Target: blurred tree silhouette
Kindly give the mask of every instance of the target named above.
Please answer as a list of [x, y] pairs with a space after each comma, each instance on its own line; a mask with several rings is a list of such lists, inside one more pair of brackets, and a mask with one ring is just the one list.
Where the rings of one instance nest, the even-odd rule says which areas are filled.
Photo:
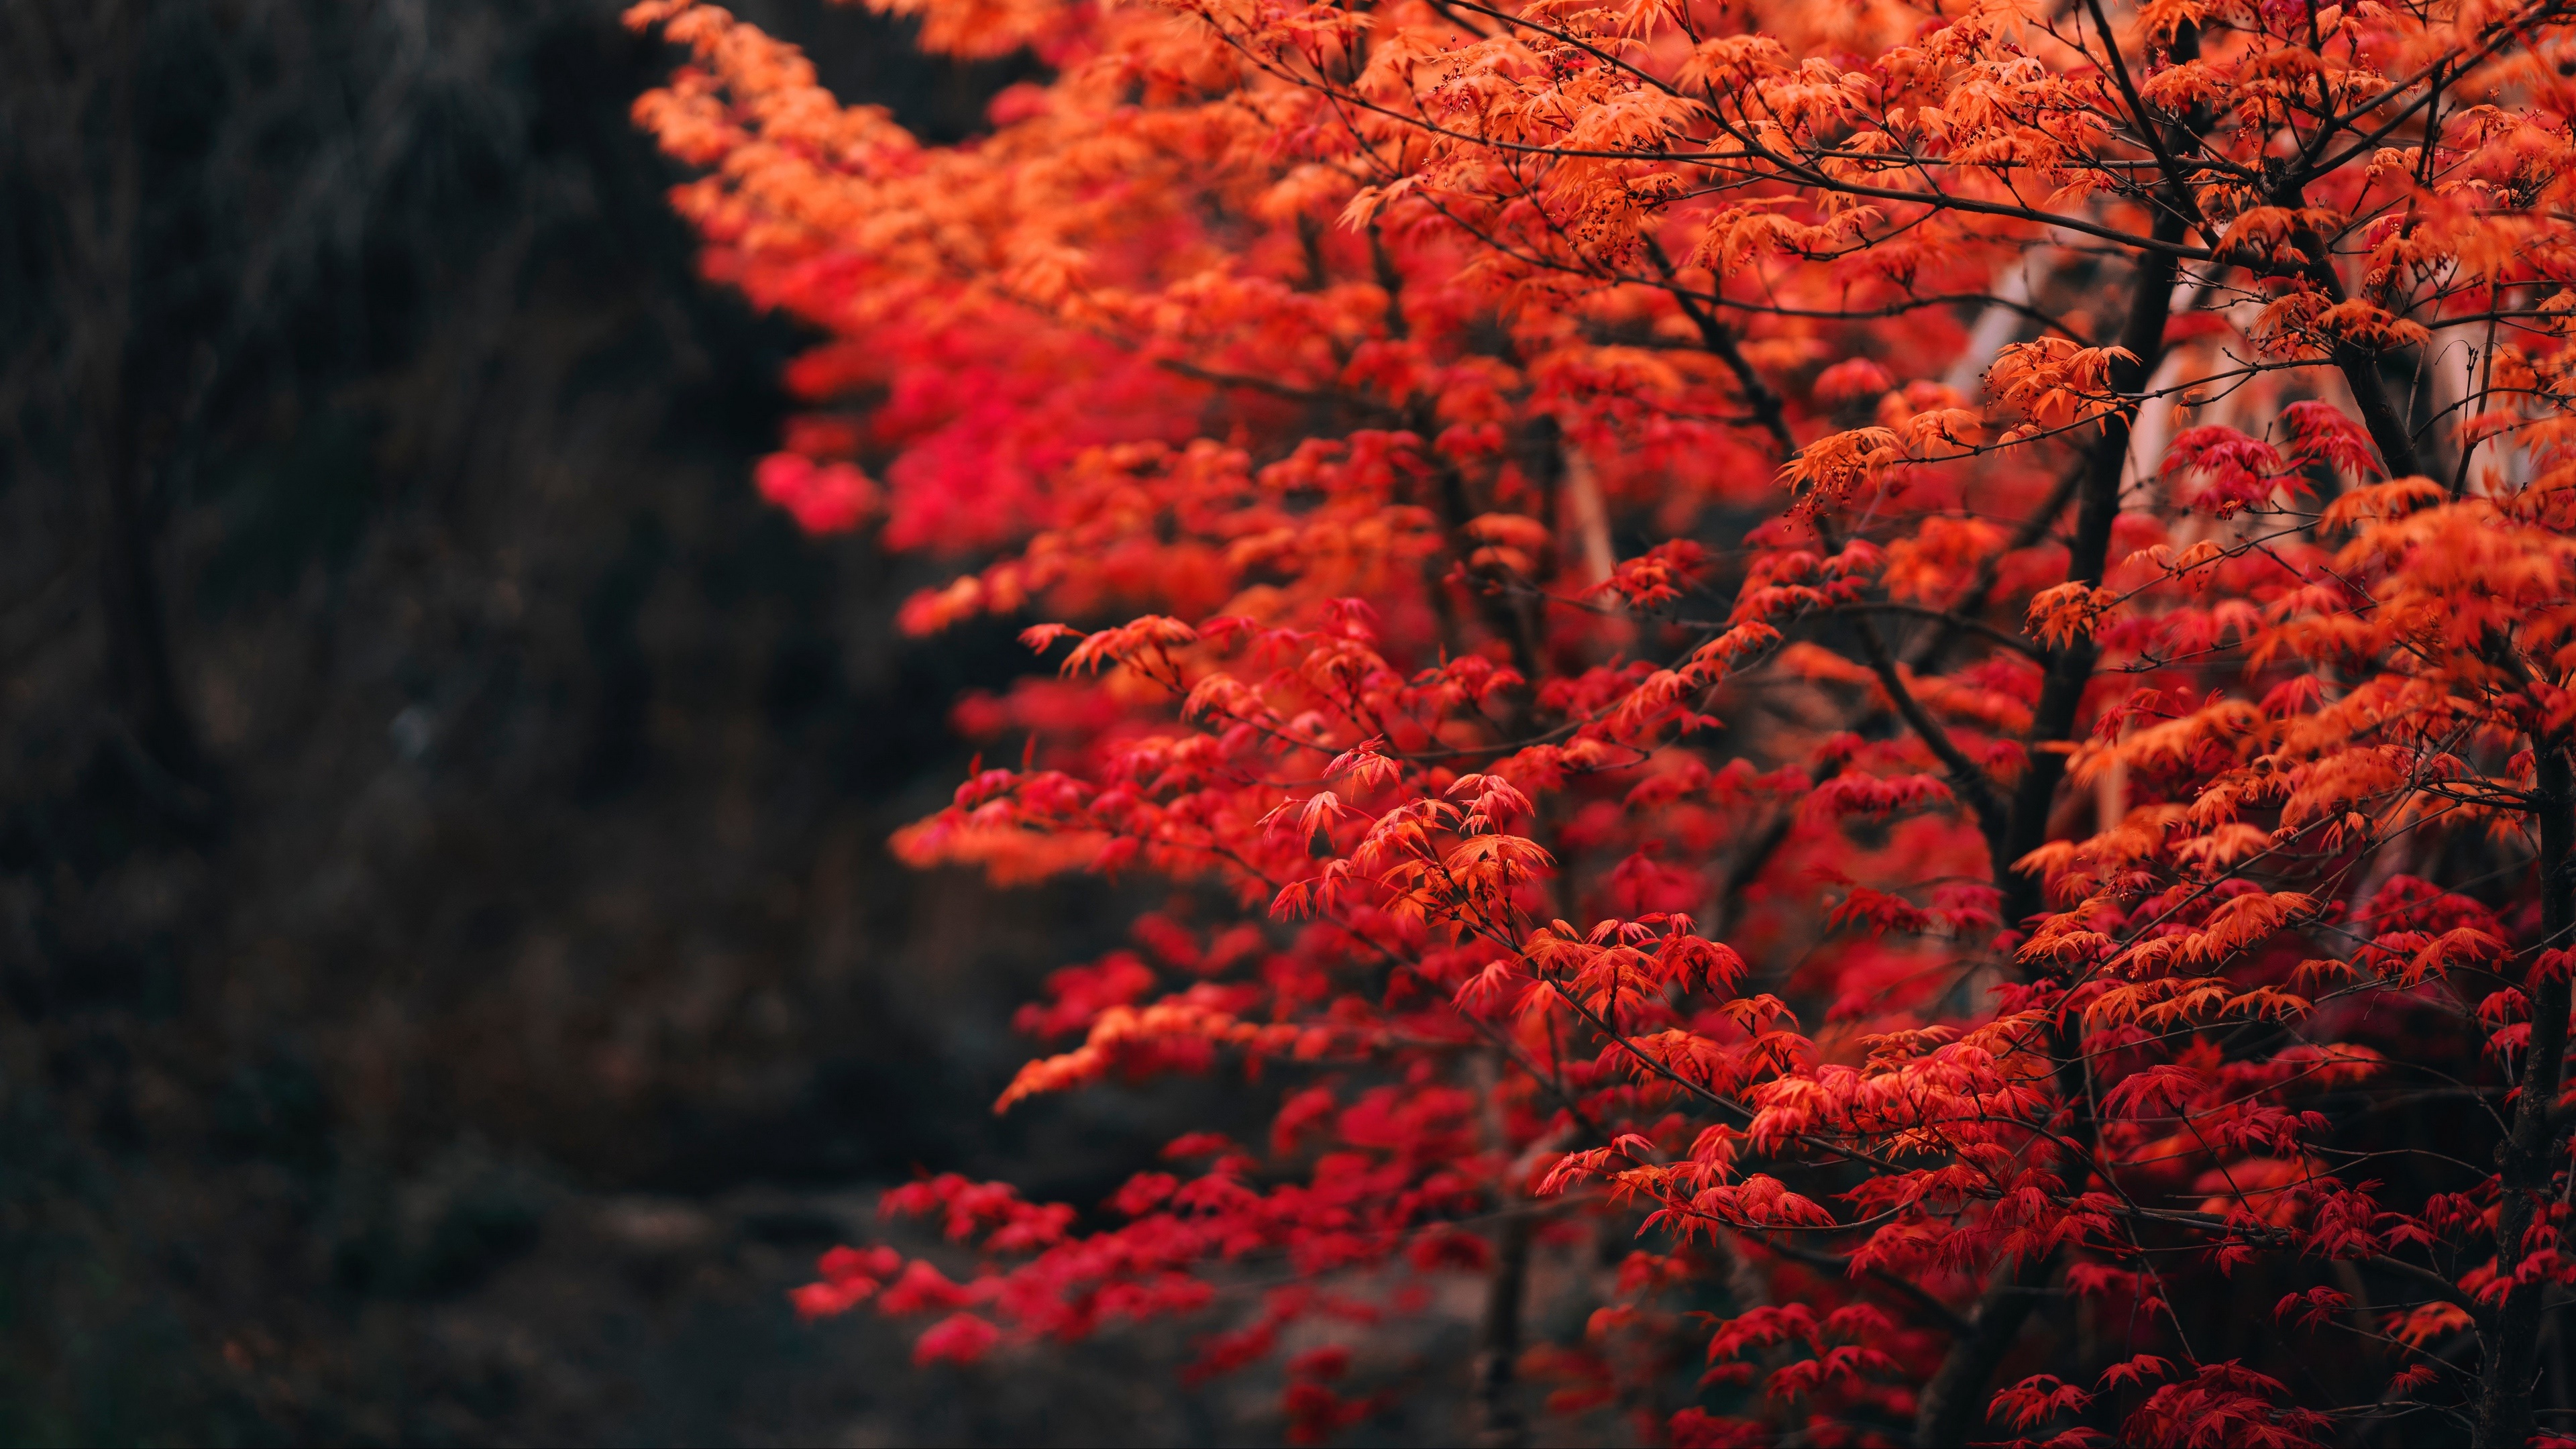
[[[979, 1111], [1018, 1060], [994, 1004], [1125, 917], [1075, 890], [1009, 916], [963, 904], [980, 886], [896, 871], [880, 843], [959, 773], [934, 702], [1017, 665], [1007, 632], [915, 650], [884, 624], [913, 581], [857, 543], [816, 545], [756, 502], [743, 473], [776, 438], [787, 328], [698, 283], [662, 165], [626, 114], [666, 57], [616, 25], [611, 0], [18, 0], [0, 17], [0, 867], [0, 1433], [6, 1441], [588, 1438], [1004, 1437], [1032, 1431], [1025, 1404], [827, 1368], [844, 1340], [800, 1335], [779, 1298], [817, 1244], [847, 1232], [845, 1187], [930, 1166], [1099, 1162], [1099, 1143], [1153, 1139], [1150, 1103], [1095, 1102], [996, 1126]], [[744, 8], [807, 40], [837, 87], [886, 101], [930, 135], [962, 136], [1019, 66], [927, 67], [872, 16], [783, 0]], [[1050, 1433], [1208, 1437], [1189, 1404], [1127, 1402], [1124, 1374], [1055, 1386]]]

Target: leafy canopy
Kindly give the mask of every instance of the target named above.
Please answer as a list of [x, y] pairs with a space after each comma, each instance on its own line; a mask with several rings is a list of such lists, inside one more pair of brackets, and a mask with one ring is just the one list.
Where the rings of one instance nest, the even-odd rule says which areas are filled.
[[[976, 771], [898, 850], [1020, 881], [1088, 870], [1166, 883], [1130, 948], [1062, 970], [1018, 1022], [1040, 1045], [998, 1105], [1105, 1081], [1234, 1071], [1277, 1091], [1266, 1142], [1192, 1134], [1099, 1206], [1030, 1203], [1008, 1186], [935, 1176], [888, 1195], [972, 1252], [964, 1279], [884, 1247], [829, 1255], [801, 1307], [927, 1315], [925, 1361], [1208, 1307], [1222, 1283], [1271, 1283], [1198, 1365], [1221, 1372], [1395, 1312], [1462, 1275], [1486, 1295], [1475, 1390], [1488, 1437], [1516, 1437], [1515, 1373], [1546, 1378], [1556, 1414], [1614, 1409], [1669, 1442], [2319, 1444], [2379, 1431], [2518, 1445], [2541, 1430], [2541, 1311], [2569, 1297], [2566, 1045], [2576, 928], [2576, 421], [2570, 421], [2576, 41], [2563, 0], [1848, 0], [884, 0], [934, 53], [1035, 53], [1053, 79], [1003, 91], [973, 141], [937, 147], [821, 89], [802, 54], [711, 5], [648, 0], [629, 15], [690, 52], [637, 116], [698, 177], [676, 190], [714, 277], [823, 331], [788, 377], [809, 404], [757, 485], [804, 524], [954, 561], [904, 627], [1017, 617], [1057, 672], [958, 705], [958, 723], [1024, 763]], [[1341, 1347], [1288, 1360], [1290, 1429], [1309, 1439], [1367, 1419], [1406, 1376]], [[1577, 1340], [1528, 1343], [1531, 1264], [1558, 1261], [1599, 1307]]]

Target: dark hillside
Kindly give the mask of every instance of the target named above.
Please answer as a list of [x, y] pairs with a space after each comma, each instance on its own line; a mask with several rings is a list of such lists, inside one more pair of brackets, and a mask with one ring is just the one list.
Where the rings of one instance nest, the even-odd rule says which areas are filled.
[[[1002, 629], [918, 645], [888, 627], [914, 578], [854, 540], [807, 540], [751, 494], [748, 461], [775, 444], [792, 329], [695, 280], [688, 237], [661, 200], [672, 176], [625, 115], [670, 57], [615, 25], [615, 0], [17, 0], [0, 18], [0, 1060], [0, 1441], [475, 1441], [1012, 1438], [1038, 1432], [1037, 1405], [913, 1373], [881, 1329], [797, 1329], [779, 1296], [821, 1246], [863, 1227], [868, 1188], [928, 1165], [1046, 1177], [1148, 1124], [1116, 1100], [995, 1121], [985, 1109], [1019, 1049], [1003, 1027], [1019, 987], [1114, 928], [1096, 890], [995, 900], [973, 881], [902, 873], [881, 841], [939, 799], [962, 770], [935, 703], [1023, 658]], [[847, 93], [883, 100], [930, 134], [962, 135], [1012, 69], [924, 65], [871, 16], [786, 0], [769, 7]], [[1091, 1369], [1043, 1396], [1049, 1437], [1207, 1436], [1207, 1425], [1140, 1417], [1141, 1373]]]

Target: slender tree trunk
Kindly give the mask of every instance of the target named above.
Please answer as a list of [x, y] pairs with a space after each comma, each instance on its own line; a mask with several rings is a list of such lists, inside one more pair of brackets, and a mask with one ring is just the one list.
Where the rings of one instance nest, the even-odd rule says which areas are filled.
[[[2425, 473], [2425, 464], [2414, 441], [2404, 408], [2389, 395], [2381, 352], [2338, 341], [2331, 350], [2331, 358], [2353, 394], [2365, 424], [2391, 477], [2417, 476]], [[2341, 303], [2347, 296], [2324, 239], [2312, 229], [2300, 226], [2291, 233], [2290, 240], [2306, 258], [2302, 273], [2330, 302]], [[2294, 187], [2284, 194], [2283, 205], [2305, 207], [2304, 187]]]
[[131, 443], [111, 443], [101, 450], [100, 475], [93, 481], [101, 490], [102, 535], [99, 541], [100, 599], [106, 622], [109, 672], [118, 710], [150, 764], [183, 785], [197, 785], [201, 762], [195, 736], [181, 702], [170, 652], [164, 603], [153, 559], [152, 532], [139, 475], [143, 465]]
[[[2523, 1241], [2553, 1176], [2554, 1108], [2561, 1089], [2571, 1003], [2570, 983], [2560, 974], [2532, 990], [2531, 1035], [2507, 1137], [2497, 1148], [2501, 1190], [2496, 1238], [2500, 1268], [2508, 1274], [2523, 1255]], [[2532, 1283], [2514, 1285], [2482, 1331], [2484, 1338], [2473, 1442], [2480, 1449], [2523, 1445], [2534, 1431], [2533, 1396], [2544, 1285]], [[2535, 740], [2544, 941], [2563, 949], [2576, 922], [2576, 771], [2571, 771], [2564, 743]]]
[[[2105, 418], [2088, 456], [2076, 496], [2077, 515], [2069, 562], [2069, 580], [2097, 587], [2104, 576], [2128, 458], [2133, 416], [2126, 408]], [[2046, 843], [2048, 822], [2064, 771], [2065, 755], [2034, 747], [2014, 796], [2002, 859], [1994, 862], [1996, 880], [2003, 886], [2005, 924], [2011, 928], [2044, 906], [2041, 878], [2014, 868], [2020, 857]], [[2171, 253], [2152, 250], [2141, 255], [2119, 344], [2137, 359], [2113, 364], [2112, 385], [2123, 394], [2142, 388], [2159, 363], [2179, 266]], [[2081, 699], [2092, 678], [2098, 651], [2090, 637], [2079, 637], [2049, 655], [2030, 734], [2033, 746], [2068, 741], [2078, 728]], [[2161, 241], [2179, 242], [2186, 224], [2178, 210], [2159, 211], [2152, 234]]]
[[69, 481], [83, 496], [94, 524], [97, 600], [104, 624], [106, 691], [121, 734], [112, 747], [140, 792], [157, 808], [184, 826], [202, 825], [208, 816], [207, 768], [176, 681], [154, 547], [156, 523], [150, 501], [152, 393], [137, 366], [138, 348], [152, 330], [140, 257], [148, 198], [137, 90], [143, 71], [139, 49], [145, 17], [128, 6], [97, 0], [89, 5], [28, 6], [7, 39], [34, 54], [57, 52], [68, 69], [52, 80], [84, 116], [65, 136], [35, 153], [34, 174], [58, 193], [61, 221], [50, 240], [60, 253], [67, 327], [63, 397], [74, 423]]
[[1919, 1398], [1915, 1440], [1924, 1449], [1952, 1449], [1977, 1437], [1986, 1420], [1989, 1383], [2018, 1336], [2038, 1297], [2036, 1292], [2054, 1271], [2054, 1258], [2029, 1259], [2010, 1268], [1998, 1268], [1980, 1298], [1968, 1333], [1956, 1340], [1935, 1374], [1925, 1385]]
[[[1528, 1442], [1528, 1422], [1520, 1410], [1516, 1382], [1527, 1275], [1535, 1223], [1525, 1198], [1508, 1184], [1509, 1173], [1498, 1195], [1505, 1210], [1494, 1231], [1486, 1298], [1476, 1333], [1472, 1391], [1475, 1443], [1495, 1449], [1517, 1449]], [[1487, 1150], [1508, 1160], [1512, 1150], [1501, 1089], [1503, 1065], [1497, 1053], [1489, 1050], [1476, 1053], [1469, 1061], [1481, 1104], [1481, 1127]]]
[[1528, 1424], [1519, 1404], [1516, 1375], [1534, 1219], [1526, 1212], [1507, 1215], [1496, 1230], [1493, 1263], [1487, 1283], [1487, 1294], [1478, 1334], [1474, 1373], [1475, 1442], [1486, 1449], [1516, 1449], [1529, 1443]]
[[[2402, 407], [2389, 394], [2379, 352], [2340, 342], [2332, 349], [2332, 358], [2354, 396], [2364, 422], [2391, 477], [2417, 476], [2427, 471]], [[2332, 302], [2344, 301], [2345, 292], [2329, 258], [2325, 243], [2316, 233], [2303, 229], [2293, 233], [2292, 242], [2308, 254], [2307, 276]], [[2290, 205], [2305, 204], [2294, 195]]]
[[[2029, 738], [2032, 748], [1996, 846], [1992, 875], [2002, 890], [2005, 924], [2013, 928], [2045, 906], [2040, 876], [2016, 869], [2016, 862], [2044, 843], [2066, 757], [2038, 746], [2070, 740], [2078, 726], [2083, 695], [2092, 678], [2098, 653], [2090, 638], [2079, 638], [2049, 654]], [[1977, 1307], [1969, 1333], [1956, 1340], [1924, 1391], [1918, 1407], [1915, 1441], [1926, 1448], [1962, 1444], [1983, 1427], [1989, 1383], [2018, 1334], [2055, 1263], [2043, 1258], [1996, 1271]], [[2069, 568], [2070, 580], [2097, 587], [2104, 576], [2129, 453], [2134, 412], [2125, 407], [2105, 417], [2085, 463], [2076, 498], [2077, 516]], [[2110, 377], [2114, 389], [2126, 395], [2142, 389], [2161, 359], [2179, 263], [2170, 251], [2148, 250], [2140, 255], [2119, 343], [2135, 360], [2115, 363]], [[2154, 219], [2152, 235], [2162, 242], [2180, 242], [2188, 226], [2181, 200], [2168, 196]], [[2081, 1050], [2059, 1042], [2061, 1088], [2080, 1107], [2083, 1100]], [[2075, 1164], [2070, 1188], [2083, 1191], [2086, 1164]]]

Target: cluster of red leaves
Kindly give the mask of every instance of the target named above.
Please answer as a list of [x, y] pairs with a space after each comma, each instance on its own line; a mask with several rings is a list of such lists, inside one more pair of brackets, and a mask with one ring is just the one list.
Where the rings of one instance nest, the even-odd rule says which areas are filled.
[[[1514, 1368], [1555, 1383], [1554, 1413], [1620, 1412], [1668, 1442], [2315, 1444], [2409, 1415], [2486, 1445], [2533, 1436], [2541, 1311], [2569, 1295], [2566, 1051], [2576, 934], [2576, 305], [2576, 34], [2565, 0], [1712, 3], [1693, 1], [902, 0], [933, 51], [1035, 54], [1052, 78], [1003, 93], [982, 136], [940, 147], [824, 92], [801, 53], [707, 4], [651, 0], [632, 11], [692, 57], [637, 115], [702, 177], [677, 191], [717, 277], [829, 334], [788, 376], [810, 404], [758, 486], [818, 533], [881, 519], [881, 543], [965, 560], [903, 615], [923, 634], [975, 616], [1052, 618], [1024, 636], [1059, 669], [958, 713], [1026, 763], [976, 772], [897, 848], [1009, 882], [1085, 870], [1168, 883], [1131, 949], [1061, 971], [1017, 1020], [1041, 1045], [1000, 1105], [1097, 1082], [1236, 1071], [1278, 1100], [1259, 1149], [1195, 1133], [1093, 1210], [943, 1176], [889, 1194], [888, 1211], [937, 1217], [969, 1275], [876, 1249], [831, 1254], [799, 1309], [925, 1315], [925, 1361], [1210, 1307], [1228, 1286], [1279, 1278], [1200, 1361], [1212, 1373], [1423, 1308], [1443, 1277], [1486, 1285], [1477, 1397], [1489, 1436], [1512, 1434]], [[1330, 1345], [1289, 1357], [1286, 1414], [1302, 1439], [1346, 1429], [1386, 1402]], [[1530, 1260], [1561, 1255], [1595, 1305], [1576, 1340], [1524, 1344]]]

